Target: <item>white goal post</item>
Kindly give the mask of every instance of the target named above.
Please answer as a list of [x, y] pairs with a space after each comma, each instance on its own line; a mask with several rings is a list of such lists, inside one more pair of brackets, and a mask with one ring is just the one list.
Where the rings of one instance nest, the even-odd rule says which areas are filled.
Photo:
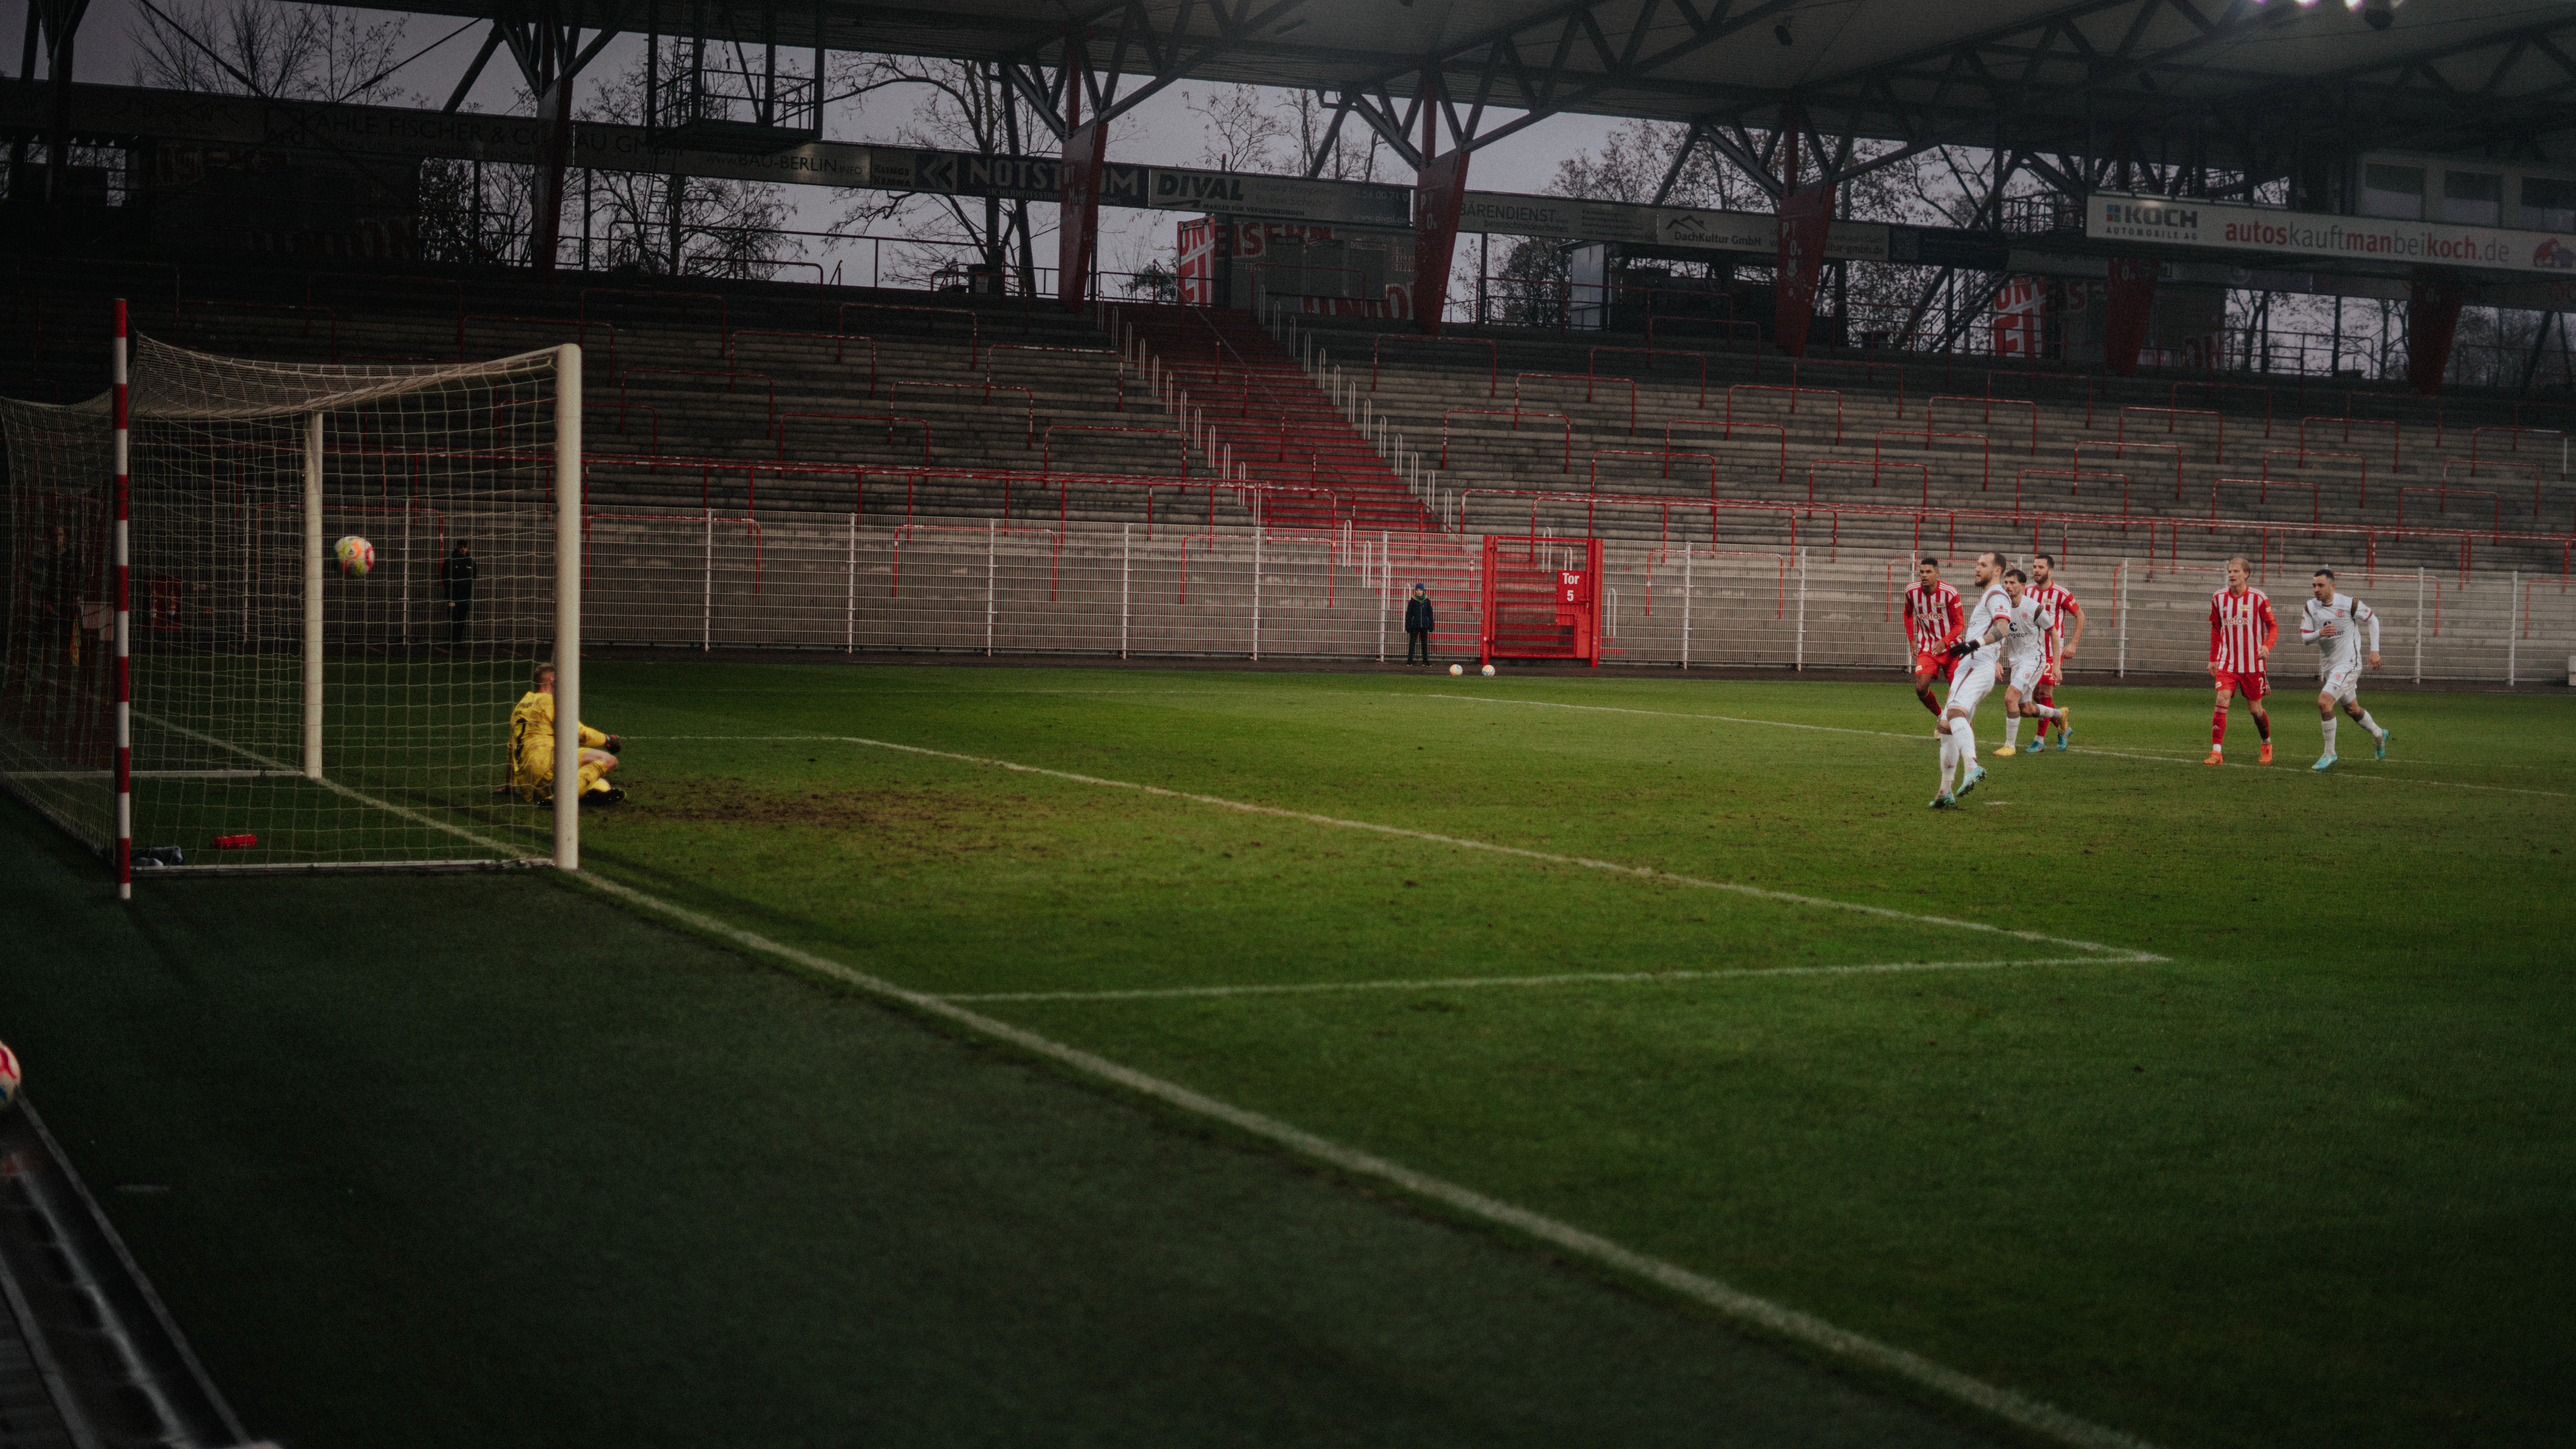
[[578, 809], [549, 809], [544, 769], [513, 765], [512, 713], [541, 662], [556, 668], [554, 781], [578, 779], [582, 552], [581, 351], [571, 344], [489, 361], [278, 363], [200, 353], [129, 335], [115, 303], [110, 392], [69, 407], [0, 399], [7, 446], [5, 556], [0, 559], [0, 784], [113, 862], [122, 895], [137, 877], [373, 867], [578, 866]]

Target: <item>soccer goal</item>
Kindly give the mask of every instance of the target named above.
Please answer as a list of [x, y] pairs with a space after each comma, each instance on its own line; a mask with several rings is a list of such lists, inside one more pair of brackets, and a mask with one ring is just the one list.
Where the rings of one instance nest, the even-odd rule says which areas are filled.
[[[577, 811], [526, 803], [507, 792], [510, 713], [540, 661], [555, 663], [558, 719], [579, 717], [580, 353], [570, 345], [490, 361], [384, 366], [283, 364], [193, 353], [127, 334], [124, 303], [115, 304], [111, 392], [69, 407], [0, 400], [8, 463], [6, 638], [0, 665], [0, 775], [12, 792], [112, 861], [123, 895], [135, 879], [239, 871], [578, 863]], [[569, 729], [557, 749], [558, 778], [573, 778]]]

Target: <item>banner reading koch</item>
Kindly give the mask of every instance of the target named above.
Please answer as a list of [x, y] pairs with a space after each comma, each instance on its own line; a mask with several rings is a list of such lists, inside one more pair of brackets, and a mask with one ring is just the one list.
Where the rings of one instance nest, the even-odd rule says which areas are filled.
[[2576, 270], [2576, 247], [2559, 235], [2410, 220], [2301, 213], [2231, 202], [2098, 192], [2087, 202], [2086, 235], [2090, 239], [2249, 252], [2265, 252], [2549, 274]]

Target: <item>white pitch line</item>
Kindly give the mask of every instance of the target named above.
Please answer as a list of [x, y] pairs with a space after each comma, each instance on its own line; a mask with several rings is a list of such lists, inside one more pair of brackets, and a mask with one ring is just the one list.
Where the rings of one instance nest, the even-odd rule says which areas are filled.
[[[1532, 700], [1502, 699], [1426, 691], [1417, 695], [1399, 695], [1394, 698], [1440, 698], [1487, 704], [1512, 705], [1721, 722], [1801, 730], [1843, 733], [1902, 740], [1933, 741], [1929, 736], [1749, 718]], [[2544, 798], [2576, 799], [2576, 794], [2422, 779], [2375, 779], [2372, 783], [2390, 783], [2526, 795]], [[2184, 756], [2154, 755], [2107, 750], [2089, 746], [2068, 751], [2072, 753], [2172, 764], [2196, 764], [2200, 761]], [[2353, 774], [2350, 778], [2372, 780], [2370, 776]], [[2294, 776], [2296, 770], [2279, 772]]]
[[964, 1003], [1093, 1002], [1396, 991], [1680, 983], [1786, 977], [1992, 970], [2031, 966], [2131, 964], [2127, 958], [2088, 956], [1983, 961], [1915, 962], [1751, 968], [1730, 970], [1615, 973], [1572, 973], [1531, 976], [1256, 984], [1118, 990], [941, 994], [940, 1000]]
[[1360, 821], [1003, 760], [855, 736], [813, 735], [809, 736], [672, 736], [660, 738], [707, 741], [845, 743], [1121, 790], [1241, 812], [1367, 832], [1558, 865], [1572, 866], [1681, 886], [1721, 891], [1776, 902], [1856, 913], [1926, 925], [1980, 932], [2103, 954], [2108, 958], [2141, 963], [2167, 960], [2153, 953], [1987, 924], [1683, 875], [1651, 867], [1547, 852], [1373, 822]]
[[1567, 1223], [1334, 1141], [930, 995], [912, 991], [823, 956], [786, 945], [586, 871], [570, 879], [743, 948], [771, 956], [994, 1039], [1176, 1109], [1223, 1123], [1348, 1174], [1377, 1181], [1604, 1266], [1642, 1279], [1743, 1322], [1859, 1366], [1890, 1373], [2034, 1433], [2082, 1449], [2153, 1449], [2146, 1442], [1807, 1313], [1736, 1289], [1722, 1281], [1644, 1254]]
[[1552, 708], [1592, 712], [1605, 712], [1721, 722], [1811, 731], [1853, 734], [1875, 737], [1937, 743], [1936, 737], [1931, 736], [1740, 717], [1591, 705], [1568, 704], [1551, 701], [1489, 698], [1434, 691], [1388, 696], [1392, 698], [1437, 698], [1489, 704]]
[[[778, 958], [885, 999], [905, 1005], [1183, 1111], [1216, 1120], [1353, 1175], [1368, 1177], [1659, 1286], [1741, 1321], [1870, 1369], [1894, 1374], [2000, 1419], [2078, 1449], [2155, 1449], [2147, 1442], [1877, 1340], [1543, 1215], [1157, 1078], [1097, 1055], [765, 937], [588, 871], [563, 877], [744, 948]], [[507, 847], [343, 786], [337, 792], [497, 848]], [[920, 754], [942, 753], [888, 745]]]

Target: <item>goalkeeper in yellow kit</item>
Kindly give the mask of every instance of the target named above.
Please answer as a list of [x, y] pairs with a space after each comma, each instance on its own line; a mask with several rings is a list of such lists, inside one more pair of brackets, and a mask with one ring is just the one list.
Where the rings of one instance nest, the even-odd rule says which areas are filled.
[[[554, 686], [557, 671], [552, 664], [540, 664], [533, 674], [532, 689], [517, 702], [511, 716], [510, 785], [520, 799], [532, 802], [550, 802], [554, 794], [555, 749]], [[579, 798], [590, 803], [611, 803], [624, 799], [624, 790], [610, 784], [605, 777], [618, 766], [619, 737], [576, 723], [579, 736]]]

